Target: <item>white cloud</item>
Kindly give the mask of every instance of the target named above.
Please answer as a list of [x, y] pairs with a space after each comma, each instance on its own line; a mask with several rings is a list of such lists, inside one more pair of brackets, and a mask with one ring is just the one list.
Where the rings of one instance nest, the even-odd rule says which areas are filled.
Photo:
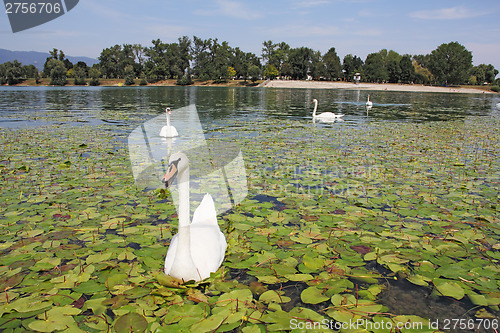
[[250, 9], [243, 3], [231, 0], [217, 0], [215, 1], [217, 8], [210, 10], [202, 10], [200, 9], [194, 12], [199, 15], [210, 16], [215, 16], [219, 15], [236, 18], [248, 20], [260, 19], [263, 15], [259, 12]]
[[445, 8], [433, 10], [427, 10], [417, 11], [410, 14], [410, 16], [416, 18], [420, 19], [435, 20], [449, 20], [471, 18], [481, 16], [487, 14], [483, 12], [479, 12], [472, 10], [468, 9], [463, 6], [456, 6], [458, 7]]
[[308, 8], [317, 6], [327, 4], [330, 2], [326, 0], [312, 0], [310, 1], [300, 1], [295, 4], [295, 8]]

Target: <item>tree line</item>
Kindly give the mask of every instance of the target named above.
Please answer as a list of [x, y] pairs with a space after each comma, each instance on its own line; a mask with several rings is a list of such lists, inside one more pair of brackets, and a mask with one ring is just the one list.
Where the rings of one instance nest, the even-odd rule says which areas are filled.
[[25, 66], [16, 61], [0, 64], [0, 84], [14, 84], [26, 78], [34, 78], [49, 77], [52, 85], [65, 85], [68, 79], [73, 79], [75, 85], [100, 85], [99, 79], [123, 79], [126, 85], [135, 84], [138, 78], [141, 85], [167, 79], [175, 79], [178, 85], [190, 85], [195, 80], [221, 82], [234, 78], [246, 80], [285, 78], [301, 80], [306, 79], [338, 81], [352, 81], [358, 74], [363, 82], [413, 83], [443, 85], [478, 84], [488, 83], [498, 85], [500, 80], [495, 78], [499, 71], [490, 64], [472, 65], [472, 53], [458, 42], [443, 43], [429, 54], [421, 55], [402, 55], [392, 50], [383, 49], [367, 55], [365, 61], [356, 55], [348, 54], [341, 60], [333, 46], [324, 54], [307, 47], [292, 48], [285, 42], [275, 43], [269, 40], [263, 43], [260, 57], [253, 53], [243, 51], [237, 47], [233, 48], [225, 41], [221, 42], [217, 39], [182, 36], [174, 43], [165, 43], [159, 39], [153, 40], [151, 46], [144, 47], [139, 44], [116, 45], [103, 49], [98, 58], [100, 62], [90, 67], [83, 62], [72, 64], [61, 50], [53, 49], [45, 62], [43, 70], [39, 73], [33, 65]]

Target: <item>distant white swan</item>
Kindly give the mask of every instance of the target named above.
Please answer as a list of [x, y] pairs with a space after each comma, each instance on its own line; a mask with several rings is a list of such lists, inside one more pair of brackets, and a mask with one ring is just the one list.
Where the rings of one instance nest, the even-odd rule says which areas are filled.
[[163, 126], [160, 132], [160, 136], [170, 138], [178, 136], [178, 133], [174, 126], [173, 127], [170, 123], [170, 115], [171, 111], [170, 108], [166, 108], [166, 116], [167, 122], [166, 126]]
[[215, 206], [211, 194], [206, 194], [200, 204], [194, 212], [192, 222], [190, 222], [190, 206], [189, 161], [186, 155], [182, 153], [177, 153], [170, 156], [168, 169], [162, 180], [166, 187], [170, 186], [173, 180], [177, 177], [179, 198], [178, 211], [179, 226], [177, 234], [172, 238], [165, 261], [164, 273], [185, 282], [190, 280], [199, 281], [209, 277], [211, 272], [216, 272], [223, 262], [227, 245], [225, 237], [218, 225]]
[[497, 109], [500, 109], [500, 103], [497, 103], [496, 106]]
[[314, 100], [310, 103], [314, 103], [313, 118], [313, 122], [317, 120], [317, 121], [324, 122], [334, 122], [344, 116], [343, 114], [337, 114], [330, 112], [325, 112], [318, 115], [316, 115], [318, 104], [318, 100], [316, 99], [312, 99]]
[[371, 108], [373, 105], [372, 101], [370, 101], [370, 95], [368, 95], [367, 99], [366, 106]]

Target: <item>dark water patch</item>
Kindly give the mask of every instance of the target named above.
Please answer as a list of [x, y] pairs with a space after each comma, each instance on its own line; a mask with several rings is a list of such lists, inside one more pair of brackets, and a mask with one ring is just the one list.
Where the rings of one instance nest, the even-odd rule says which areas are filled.
[[259, 194], [255, 196], [250, 199], [256, 200], [260, 203], [264, 203], [269, 202], [267, 203], [272, 203], [274, 207], [274, 209], [279, 210], [281, 210], [285, 208], [286, 206], [285, 204], [278, 200], [278, 198], [276, 197], [271, 196], [263, 194]]
[[[386, 277], [385, 282], [385, 288], [379, 295], [378, 301], [389, 309], [389, 312], [396, 315], [415, 315], [424, 318], [428, 318], [431, 323], [439, 322], [439, 329], [449, 328], [443, 331], [460, 333], [461, 332], [466, 333], [481, 332], [488, 333], [492, 331], [479, 326], [479, 321], [475, 314], [480, 307], [474, 305], [465, 297], [459, 300], [444, 296], [436, 296], [430, 288], [416, 285], [403, 278], [396, 278], [393, 272], [374, 262], [370, 262], [366, 267], [376, 271]], [[465, 322], [476, 323], [476, 329], [463, 329], [453, 328], [454, 320], [465, 320]], [[495, 311], [494, 314], [497, 318], [500, 316], [500, 311]]]

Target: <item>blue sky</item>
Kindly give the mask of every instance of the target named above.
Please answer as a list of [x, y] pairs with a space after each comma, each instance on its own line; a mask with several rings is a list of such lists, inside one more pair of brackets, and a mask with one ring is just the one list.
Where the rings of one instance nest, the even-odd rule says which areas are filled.
[[396, 1], [388, 0], [266, 0], [243, 1], [239, 0], [145, 0], [141, 1], [123, 0], [80, 0], [77, 6], [65, 15], [35, 28], [12, 34], [6, 12], [0, 14], [0, 48], [13, 50], [46, 52], [54, 48], [62, 49], [67, 55], [97, 57], [103, 49], [116, 44], [135, 43], [150, 46], [153, 39], [160, 39], [165, 42], [174, 42], [183, 35], [205, 38], [217, 38], [243, 50], [261, 55], [262, 41], [269, 40], [276, 42], [286, 41], [292, 47], [306, 46], [324, 53], [331, 47], [335, 47], [341, 59], [349, 53], [365, 59], [368, 54], [384, 48], [403, 54], [427, 54], [443, 43], [458, 41], [473, 53], [473, 64], [490, 63], [500, 70], [500, 0], [453, 1], [443, 0]]

